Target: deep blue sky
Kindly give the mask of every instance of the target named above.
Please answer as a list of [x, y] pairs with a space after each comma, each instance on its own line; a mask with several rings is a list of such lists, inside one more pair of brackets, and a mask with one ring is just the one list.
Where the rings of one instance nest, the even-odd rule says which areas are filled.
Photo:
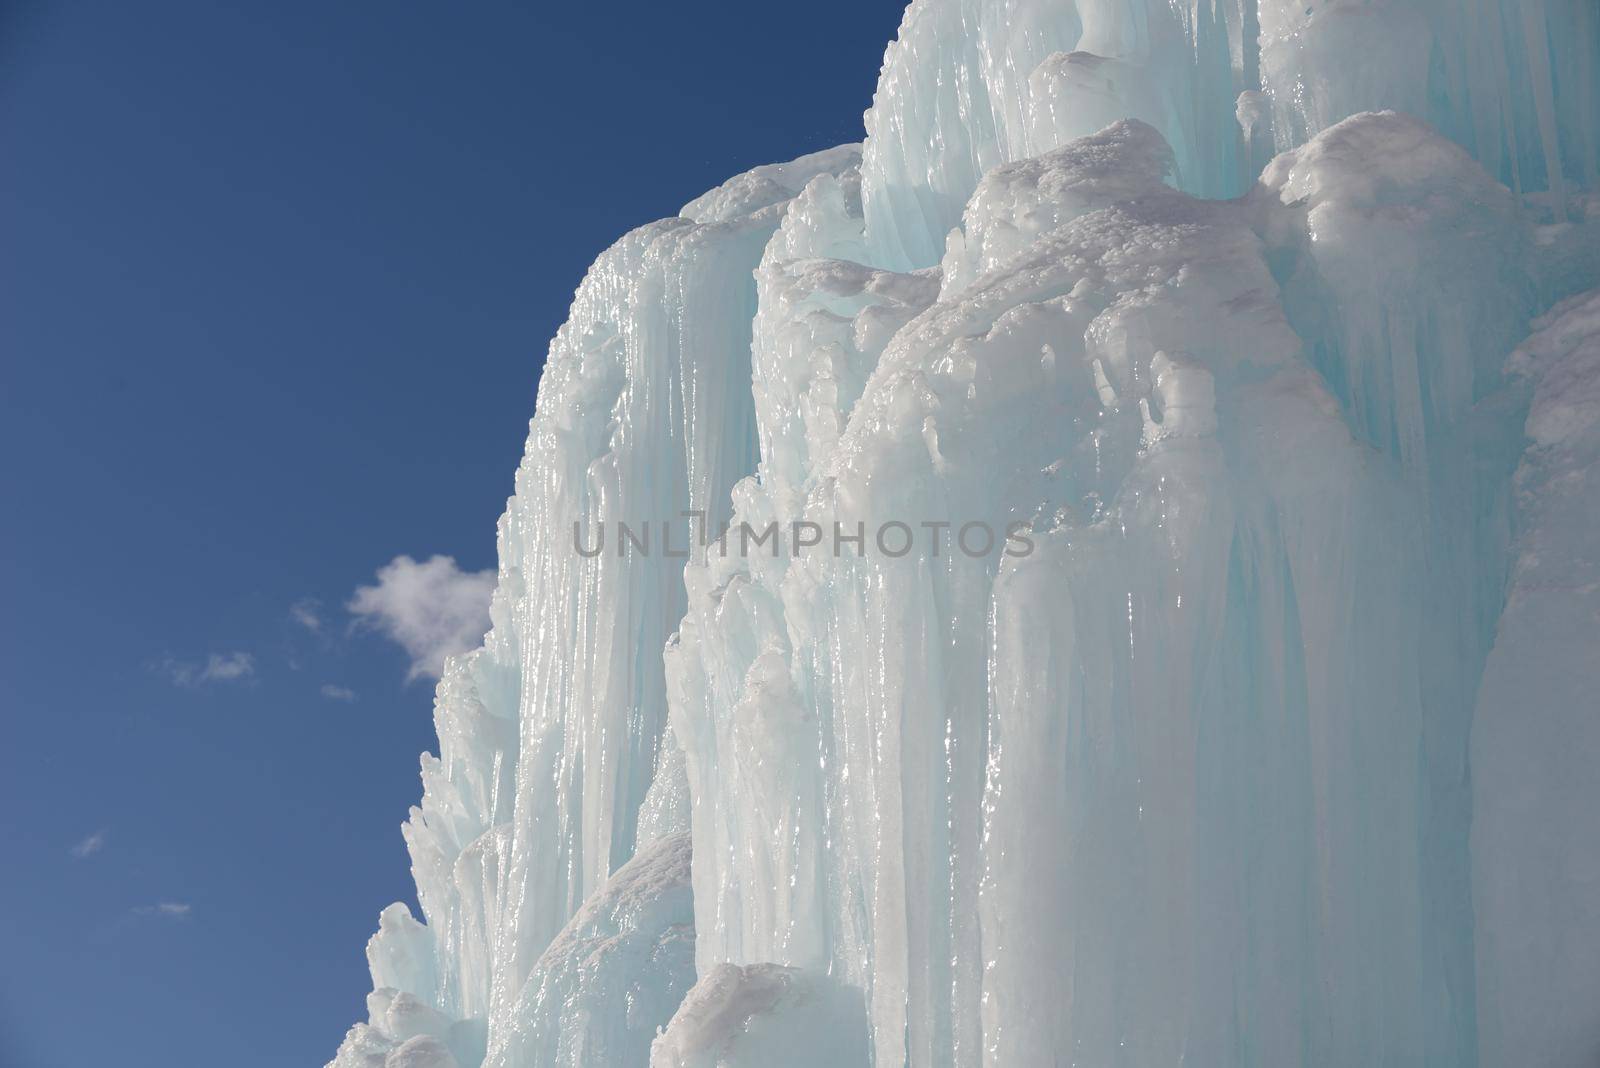
[[[4, 1068], [276, 1068], [323, 1064], [364, 1006], [364, 944], [383, 905], [412, 895], [399, 824], [418, 795], [416, 754], [433, 746], [428, 683], [406, 684], [406, 655], [374, 632], [351, 633], [343, 603], [394, 555], [453, 554], [469, 570], [493, 565], [494, 531], [523, 442], [542, 355], [589, 260], [612, 239], [745, 168], [855, 138], [901, 5], [890, 0], [601, 4], [410, 3], [22, 2], [0, 0], [0, 704], [5, 732], [0, 748], [0, 1065]], [[197, 681], [201, 664], [242, 653], [254, 659], [246, 677]], [[293, 621], [292, 605], [320, 601], [321, 637]], [[100, 848], [75, 858], [72, 848], [103, 830]], [[354, 691], [353, 703], [320, 695], [329, 684]]]

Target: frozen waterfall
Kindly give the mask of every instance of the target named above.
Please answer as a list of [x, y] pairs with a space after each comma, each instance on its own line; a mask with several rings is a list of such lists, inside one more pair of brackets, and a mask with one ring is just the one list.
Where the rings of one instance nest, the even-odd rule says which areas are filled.
[[715, 1066], [1589, 1065], [1600, 1057], [1600, 126], [1600, 5], [1575, 0], [914, 0], [886, 56], [862, 143], [750, 171], [615, 243], [590, 268], [553, 343], [499, 539], [499, 579], [484, 647], [448, 664], [434, 703], [440, 753], [422, 760], [423, 797], [404, 829], [423, 917], [391, 905], [367, 948], [375, 991], [330, 1068], [711, 1068]]

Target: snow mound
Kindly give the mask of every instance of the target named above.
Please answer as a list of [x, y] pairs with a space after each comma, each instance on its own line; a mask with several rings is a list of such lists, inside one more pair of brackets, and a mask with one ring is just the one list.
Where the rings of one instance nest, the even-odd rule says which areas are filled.
[[664, 1033], [652, 1044], [650, 1068], [739, 1068], [747, 1065], [804, 1068], [815, 1065], [865, 1068], [868, 1062], [865, 1019], [860, 994], [840, 988], [826, 977], [775, 964], [735, 965], [723, 964], [716, 967], [690, 991]]

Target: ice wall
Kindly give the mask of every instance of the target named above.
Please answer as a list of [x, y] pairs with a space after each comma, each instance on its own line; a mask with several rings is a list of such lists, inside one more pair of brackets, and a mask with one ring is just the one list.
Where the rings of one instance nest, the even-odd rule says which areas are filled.
[[[373, 970], [375, 986], [407, 992], [479, 1036], [473, 1064], [512, 1035], [536, 963], [569, 919], [635, 853], [637, 821], [655, 774], [666, 712], [660, 650], [683, 612], [682, 560], [667, 555], [657, 523], [691, 509], [725, 516], [729, 486], [754, 464], [755, 447], [749, 366], [755, 287], [751, 274], [790, 197], [813, 176], [853, 167], [860, 151], [852, 145], [743, 174], [685, 206], [681, 215], [626, 234], [594, 263], [575, 296], [569, 319], [552, 342], [524, 457], [499, 532], [500, 574], [484, 648], [448, 664], [434, 706], [442, 754], [423, 758], [424, 797], [405, 829], [426, 927], [407, 926], [403, 953], [385, 948], [398, 939], [386, 924], [368, 955], [404, 957], [408, 966]], [[352, 1032], [335, 1065], [361, 1065], [358, 1046], [388, 1041], [384, 1018], [375, 1016]], [[641, 533], [652, 524], [656, 556], [618, 556], [615, 532], [620, 521]], [[654, 811], [653, 838], [679, 829], [686, 816], [665, 802]], [[602, 528], [614, 534], [602, 553], [591, 552]], [[688, 545], [682, 528], [674, 552]]]
[[[1252, 196], [1229, 204], [1196, 200], [1162, 185], [1174, 157], [1152, 126], [1128, 122], [984, 176], [947, 248], [938, 300], [890, 338], [831, 451], [764, 432], [761, 472], [734, 490], [736, 519], [874, 530], [894, 521], [947, 523], [944, 555], [824, 554], [713, 558], [689, 570], [690, 610], [668, 659], [675, 735], [686, 748], [694, 813], [700, 963], [772, 961], [844, 975], [869, 1001], [876, 1063], [1047, 1063], [1064, 1048], [1092, 1063], [1244, 1063], [1459, 1063], [1474, 1047], [1463, 767], [1472, 688], [1490, 637], [1479, 624], [1499, 576], [1506, 435], [1470, 419], [1532, 308], [1515, 202], [1468, 155], [1413, 118], [1391, 113], [1356, 117], [1276, 161]], [[801, 195], [767, 253], [761, 287], [797, 307], [796, 277], [837, 298], [845, 265], [784, 266], [788, 232], [850, 227]], [[959, 527], [1026, 522], [1035, 550], [1022, 558], [956, 552]], [[803, 382], [817, 341], [755, 372]], [[907, 292], [927, 276], [855, 273], [873, 293]], [[768, 324], [764, 298], [753, 344], [763, 353], [795, 317]]]
[[[499, 543], [501, 571], [484, 648], [448, 665], [435, 702], [441, 755], [423, 758], [424, 797], [405, 829], [425, 924], [392, 905], [368, 949], [375, 989], [335, 1068], [804, 1064], [1580, 1064], [1600, 1050], [1592, 813], [1600, 795], [1589, 679], [1600, 630], [1592, 600], [1594, 297], [1556, 301], [1600, 284], [1600, 198], [1596, 194], [1600, 19], [1589, 0], [915, 0], [886, 56], [863, 144], [750, 171], [616, 243], [592, 267], [552, 348]], [[753, 549], [690, 544], [728, 519], [781, 533]], [[913, 534], [910, 552], [890, 553], [874, 534], [899, 521]], [[618, 521], [655, 540], [619, 553]]]
[[1518, 190], [1546, 190], [1562, 212], [1567, 188], [1575, 184], [1594, 189], [1600, 142], [1600, 114], [1596, 98], [1596, 38], [1600, 31], [1600, 9], [1584, 0], [1353, 0], [1260, 0], [1261, 58], [1264, 85], [1273, 97], [1277, 144], [1284, 149], [1354, 112], [1392, 107], [1422, 117], [1471, 150], [1493, 177]]
[[1596, 770], [1600, 762], [1600, 533], [1600, 289], [1571, 299], [1540, 320], [1536, 333], [1511, 356], [1509, 371], [1534, 392], [1525, 430], [1530, 446], [1515, 475], [1518, 519], [1509, 595], [1478, 697], [1472, 752], [1474, 799], [1472, 839], [1483, 1063], [1578, 1066], [1592, 1062], [1600, 1045], [1600, 953], [1600, 824], [1596, 820]]
[[508, 520], [515, 531], [520, 645], [519, 759], [499, 936], [505, 956], [496, 963], [491, 1012], [509, 1012], [538, 956], [574, 911], [634, 852], [635, 821], [651, 779], [666, 712], [657, 652], [682, 612], [681, 578], [660, 558], [618, 557], [613, 549], [588, 558], [577, 551], [620, 522], [635, 530], [690, 508], [717, 511], [731, 481], [751, 464], [753, 440], [746, 390], [753, 291], [748, 274], [778, 219], [783, 189], [771, 175], [731, 184], [723, 200], [708, 199], [698, 222], [686, 216], [639, 229], [611, 248], [591, 269], [552, 348]]
[[1215, 196], [1239, 193], [1247, 182], [1238, 149], [1233, 100], [1241, 90], [1255, 87], [1252, 59], [1241, 30], [1251, 4], [1173, 3], [1168, 0], [919, 0], [908, 8], [897, 39], [888, 49], [872, 107], [865, 116], [867, 135], [863, 164], [863, 200], [872, 261], [898, 269], [933, 265], [981, 177], [997, 164], [1037, 155], [1126, 117], [1141, 118], [1158, 128], [1175, 149], [1175, 178], [1183, 188]]
[[980, 177], [997, 164], [1040, 154], [1127, 116], [1143, 119], [1159, 129], [1175, 151], [1175, 184], [1189, 192], [1212, 197], [1241, 194], [1271, 154], [1303, 143], [1316, 133], [1357, 112], [1393, 108], [1422, 117], [1473, 152], [1495, 178], [1518, 190], [1546, 190], [1562, 205], [1568, 186], [1594, 187], [1600, 160], [1600, 85], [1596, 74], [1600, 11], [1584, 0], [920, 0], [908, 8], [897, 40], [890, 46], [866, 125], [864, 200], [873, 262], [900, 269], [934, 264]]
[[599, 1065], [644, 1064], [656, 1033], [667, 1025], [695, 980], [693, 909], [690, 882], [691, 838], [686, 830], [662, 837], [644, 847], [591, 896], [543, 952], [516, 1003], [506, 1015], [504, 1029], [496, 1031], [486, 1064], [508, 1068], [526, 1064]]

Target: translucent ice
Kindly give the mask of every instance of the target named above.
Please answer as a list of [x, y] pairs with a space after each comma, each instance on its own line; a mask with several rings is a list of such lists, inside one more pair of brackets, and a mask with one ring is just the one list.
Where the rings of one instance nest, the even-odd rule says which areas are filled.
[[1600, 536], [1600, 290], [1561, 304], [1538, 324], [1538, 331], [1511, 356], [1510, 371], [1534, 390], [1526, 427], [1531, 446], [1515, 474], [1518, 518], [1509, 593], [1478, 696], [1472, 739], [1473, 795], [1473, 896], [1478, 919], [1477, 961], [1484, 1064], [1580, 1065], [1592, 1060], [1600, 1041], [1595, 995], [1600, 988], [1600, 827], [1594, 817], [1600, 798], [1600, 718], [1595, 695], [1600, 692]]
[[[1278, 165], [1259, 194], [1233, 205], [1194, 200], [1160, 183], [1171, 160], [1154, 129], [1129, 123], [983, 179], [948, 250], [942, 298], [888, 342], [835, 450], [812, 464], [798, 495], [762, 476], [734, 491], [737, 517], [877, 527], [891, 520], [1029, 522], [1037, 550], [1024, 558], [804, 556], [708, 562], [689, 571], [690, 610], [668, 659], [675, 733], [687, 752], [696, 839], [700, 964], [769, 960], [843, 975], [868, 998], [876, 1062], [1037, 1064], [1070, 1047], [1092, 1062], [1236, 1061], [1258, 1048], [1270, 1062], [1360, 1063], [1397, 1053], [1403, 1061], [1470, 1046], [1470, 1017], [1432, 1006], [1433, 991], [1470, 981], [1470, 961], [1418, 941], [1434, 922], [1470, 941], [1470, 915], [1442, 898], [1426, 922], [1419, 902], [1465, 845], [1430, 824], [1436, 732], [1464, 745], [1465, 720], [1435, 729], [1425, 691], [1430, 550], [1429, 471], [1413, 472], [1404, 434], [1369, 432], [1369, 402], [1392, 424], [1416, 422], [1419, 450], [1461, 416], [1451, 343], [1411, 325], [1413, 393], [1368, 387], [1343, 399], [1312, 369], [1273, 270], [1324, 308], [1362, 297], [1316, 231], [1325, 215], [1347, 214], [1352, 250], [1374, 185], [1396, 217], [1384, 231], [1396, 267], [1445, 252], [1442, 223], [1472, 212], [1515, 253], [1513, 206], [1463, 153], [1399, 115], [1357, 118]], [[1465, 279], [1486, 319], [1514, 331], [1521, 290], [1501, 298], [1498, 268]], [[1436, 291], [1391, 286], [1392, 316], [1424, 314]], [[1334, 163], [1367, 152], [1356, 183]], [[1257, 1021], [1247, 1032], [1215, 1024], [1235, 1012]], [[1408, 160], [1434, 180], [1407, 185]], [[1359, 325], [1315, 323], [1357, 340]]]
[[690, 878], [690, 839], [686, 831], [657, 839], [627, 862], [590, 898], [543, 952], [509, 1017], [509, 1025], [496, 1032], [486, 1065], [508, 1068], [525, 1065], [578, 1068], [588, 1065], [643, 1064], [655, 1033], [665, 1026], [694, 982], [694, 933]]
[[[335, 1067], [828, 1064], [1580, 1065], [1600, 1048], [1595, 687], [1600, 357], [1598, 141], [1600, 19], [1591, 3], [1562, 0], [915, 0], [886, 56], [863, 143], [747, 172], [619, 241], [591, 267], [552, 346], [514, 495], [499, 528], [500, 570], [485, 647], [447, 665], [435, 704], [440, 746], [406, 830], [424, 923], [392, 905], [368, 949], [375, 988]], [[777, 533], [755, 552], [694, 539], [727, 521]], [[899, 522], [918, 537], [897, 555], [870, 534]], [[616, 524], [656, 537], [626, 549]], [[971, 552], [979, 530], [1011, 535]]]
[[860, 999], [827, 977], [772, 964], [743, 967], [724, 963], [715, 967], [691, 990], [669, 1027], [651, 1046], [650, 1068], [726, 1068], [753, 1063], [774, 1068], [861, 1064], [866, 1058], [866, 1027]]

